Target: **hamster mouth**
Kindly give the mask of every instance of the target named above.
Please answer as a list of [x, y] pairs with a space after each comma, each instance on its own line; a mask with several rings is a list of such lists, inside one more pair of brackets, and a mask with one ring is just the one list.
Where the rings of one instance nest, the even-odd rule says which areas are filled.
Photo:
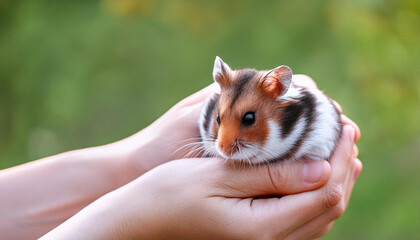
[[242, 160], [244, 157], [239, 156], [243, 154], [239, 154], [239, 150], [236, 152], [230, 155], [228, 155], [221, 150], [220, 148], [216, 146], [216, 150], [217, 152], [222, 158], [234, 160]]
[[230, 160], [244, 162], [246, 162], [250, 164], [257, 164], [263, 162], [260, 157], [263, 157], [264, 153], [258, 151], [252, 147], [246, 146], [242, 146], [237, 149], [233, 154], [229, 155], [228, 155], [221, 150], [216, 144], [215, 146], [216, 152], [217, 152], [219, 156], [225, 159]]
[[226, 158], [229, 159], [237, 161], [242, 161], [251, 163], [255, 163], [255, 161], [257, 158], [257, 154], [253, 151], [251, 149], [243, 148], [240, 150], [239, 150]]

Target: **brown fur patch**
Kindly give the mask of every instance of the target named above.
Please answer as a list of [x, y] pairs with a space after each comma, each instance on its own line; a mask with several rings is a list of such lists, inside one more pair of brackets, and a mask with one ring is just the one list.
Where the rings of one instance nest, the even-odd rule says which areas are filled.
[[216, 78], [217, 84], [218, 82], [221, 87], [228, 87], [230, 84], [230, 78], [228, 73], [224, 72], [222, 75], [222, 73], [218, 73]]

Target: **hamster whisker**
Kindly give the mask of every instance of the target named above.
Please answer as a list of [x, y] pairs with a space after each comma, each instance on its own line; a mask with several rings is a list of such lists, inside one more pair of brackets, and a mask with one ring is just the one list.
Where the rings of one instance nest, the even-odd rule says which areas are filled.
[[[263, 158], [263, 161], [267, 163], [269, 162], [268, 160], [271, 159], [275, 158], [276, 157], [275, 154], [266, 149], [262, 147], [257, 145], [247, 144], [247, 148], [248, 147], [253, 150], [262, 154], [263, 155], [258, 157]], [[267, 159], [265, 158], [269, 158], [267, 161]]]
[[191, 137], [193, 138], [189, 138], [179, 141], [176, 142], [178, 143], [182, 143], [190, 141], [199, 142], [203, 139], [200, 137]]
[[259, 150], [269, 157], [271, 158], [275, 158], [275, 153], [272, 152], [267, 149], [262, 148], [264, 147], [259, 147]]
[[264, 161], [267, 163], [269, 163], [269, 160], [272, 159], [276, 158], [275, 154], [266, 149], [265, 149], [261, 147], [259, 148], [261, 152], [265, 155], [264, 157]]
[[212, 157], [212, 155], [213, 155], [211, 150], [213, 150], [209, 147], [206, 147], [204, 153], [203, 154], [204, 158], [205, 156], [209, 156]]
[[190, 158], [194, 158], [200, 156], [200, 155], [205, 155], [207, 152], [208, 151], [212, 150], [207, 148], [209, 148], [209, 142], [211, 146], [211, 142], [209, 141], [198, 141], [200, 142], [195, 142], [187, 144], [179, 148], [179, 149], [175, 151], [178, 152], [182, 150], [188, 149], [187, 153], [182, 157]]
[[[194, 138], [190, 138], [175, 142], [176, 143], [171, 143], [171, 145], [177, 145], [181, 143], [190, 142], [192, 141], [193, 145], [195, 143], [200, 143], [201, 141], [201, 137], [192, 137]], [[175, 155], [176, 153], [184, 148], [189, 146], [189, 144], [185, 144], [187, 145], [183, 145], [173, 152], [172, 154]]]
[[201, 150], [200, 154], [202, 153], [201, 157], [215, 157], [218, 155], [215, 152], [211, 141], [205, 141], [207, 142], [202, 142]]
[[205, 157], [219, 157], [219, 156], [215, 149], [214, 150], [214, 145], [213, 145], [214, 143], [210, 141], [205, 142], [207, 143], [203, 143], [203, 145], [205, 150], [202, 156]]
[[203, 143], [201, 142], [195, 142], [187, 144], [186, 144], [180, 147], [176, 150], [173, 152], [173, 156], [174, 155], [180, 151], [190, 147], [195, 147], [196, 145], [200, 145]]
[[213, 135], [214, 134], [209, 134], [209, 139], [210, 137], [212, 141], [213, 139], [213, 142], [217, 140], [217, 136]]
[[[240, 155], [242, 156], [243, 154], [241, 150], [241, 148], [239, 148], [237, 149]], [[241, 162], [245, 160], [246, 159], [241, 159]]]
[[202, 155], [203, 152], [205, 152], [206, 148], [203, 146], [196, 148], [194, 151], [193, 153], [192, 151], [191, 158], [195, 158], [201, 155]]
[[[249, 156], [245, 156], [248, 163], [251, 167], [251, 169], [255, 170], [253, 169], [255, 169], [254, 166], [253, 162], [251, 161]], [[244, 146], [246, 146], [245, 143]]]
[[[196, 141], [186, 144], [183, 145], [177, 149], [174, 153], [175, 153], [181, 149], [182, 149], [191, 145], [192, 144], [199, 144], [202, 142], [200, 141]], [[191, 141], [193, 139], [187, 139], [189, 140], [184, 140], [183, 142], [187, 141]]]
[[249, 159], [249, 156], [245, 156], [247, 161], [248, 161], [248, 162], [252, 169], [254, 168], [254, 163], [253, 165], [251, 159]]

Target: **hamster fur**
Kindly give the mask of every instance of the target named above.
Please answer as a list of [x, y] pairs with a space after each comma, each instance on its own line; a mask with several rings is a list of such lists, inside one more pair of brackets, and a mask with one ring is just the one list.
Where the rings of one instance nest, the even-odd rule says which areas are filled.
[[316, 160], [329, 159], [341, 134], [341, 125], [339, 113], [330, 99], [319, 90], [297, 86], [292, 83], [292, 72], [288, 66], [280, 66], [270, 71], [258, 71], [254, 69], [243, 69], [233, 70], [218, 57], [216, 57], [213, 72], [213, 78], [219, 84], [221, 91], [208, 98], [204, 104], [199, 121], [200, 134], [202, 139], [201, 148], [207, 156], [217, 156], [251, 164], [267, 163], [281, 160], [307, 158]]

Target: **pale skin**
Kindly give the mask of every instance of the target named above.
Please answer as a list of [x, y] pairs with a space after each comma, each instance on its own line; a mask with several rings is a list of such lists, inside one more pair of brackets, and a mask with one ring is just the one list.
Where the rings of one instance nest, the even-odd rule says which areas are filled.
[[[47, 234], [41, 239], [206, 239], [309, 239], [321, 237], [329, 231], [335, 220], [343, 214], [348, 204], [353, 186], [362, 169], [362, 163], [357, 159], [358, 151], [355, 143], [360, 137], [360, 132], [356, 124], [342, 114], [343, 133], [338, 146], [329, 162], [304, 160], [291, 163], [282, 162], [268, 166], [243, 167], [239, 169], [230, 163], [218, 158], [197, 158], [175, 160], [183, 151], [172, 154], [183, 145], [195, 141], [198, 134], [197, 120], [203, 100], [215, 90], [213, 85], [181, 101], [147, 128], [126, 139], [104, 146], [73, 151], [50, 157], [12, 168], [0, 171], [0, 231], [5, 239], [32, 239]], [[312, 87], [317, 87], [308, 76], [295, 75], [293, 80], [296, 84]]]

